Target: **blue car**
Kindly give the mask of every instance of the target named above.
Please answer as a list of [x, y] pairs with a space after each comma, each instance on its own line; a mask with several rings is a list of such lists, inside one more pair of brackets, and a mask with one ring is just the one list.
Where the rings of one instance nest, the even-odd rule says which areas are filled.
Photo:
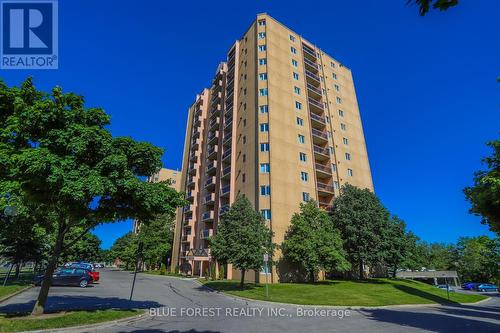
[[467, 282], [463, 284], [462, 284], [461, 288], [465, 290], [473, 290], [476, 286], [480, 284], [480, 283], [471, 282]]
[[492, 291], [498, 291], [498, 287], [495, 285], [487, 283], [482, 283], [480, 284], [476, 284], [478, 285], [474, 286], [474, 290], [481, 292]]

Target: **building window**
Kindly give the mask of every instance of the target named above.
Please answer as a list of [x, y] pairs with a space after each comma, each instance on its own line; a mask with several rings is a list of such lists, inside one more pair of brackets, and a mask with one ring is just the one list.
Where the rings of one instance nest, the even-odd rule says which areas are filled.
[[265, 58], [260, 58], [259, 61], [259, 65], [266, 65], [267, 63], [267, 59]]
[[310, 200], [310, 194], [306, 192], [302, 192], [302, 199], [305, 203], [306, 202]]
[[345, 132], [346, 128], [346, 125], [343, 123], [340, 124], [341, 130], [344, 130]]
[[242, 175], [242, 182], [244, 183], [246, 180], [246, 176], [244, 172]]
[[243, 144], [246, 144], [246, 136], [243, 136]]
[[269, 220], [271, 219], [271, 210], [269, 209], [264, 209], [262, 210], [261, 211], [261, 215], [262, 215], [264, 219]]
[[308, 173], [306, 172], [301, 172], [301, 176], [300, 176], [302, 181], [307, 182], [308, 180]]
[[260, 187], [260, 195], [265, 196], [269, 196], [271, 191], [270, 190], [270, 186], [268, 185], [263, 185], [261, 186]]
[[270, 171], [270, 164], [268, 163], [261, 163], [260, 166], [260, 172], [263, 173], [269, 173]]
[[291, 35], [289, 37], [290, 41], [295, 42], [295, 36]]
[[268, 105], [262, 105], [260, 106], [259, 107], [260, 113], [268, 113]]
[[350, 178], [351, 177], [353, 176], [353, 172], [352, 169], [347, 169], [347, 174]]
[[336, 101], [338, 104], [342, 104], [342, 99], [340, 97], [336, 97]]
[[299, 152], [299, 160], [303, 162], [306, 162], [307, 161], [307, 157], [305, 153], [301, 152]]
[[339, 115], [340, 117], [344, 117], [344, 111], [342, 110], [338, 110]]
[[332, 68], [335, 68], [335, 64], [336, 63], [332, 62], [330, 64]]
[[293, 75], [293, 79], [298, 80], [299, 80], [299, 74], [294, 72]]
[[337, 172], [337, 168], [336, 164], [332, 164], [332, 170], [333, 172]]
[[264, 20], [259, 20], [258, 23], [259, 26], [265, 26], [266, 25], [266, 21]]
[[243, 119], [243, 127], [246, 127], [246, 119], [247, 118]]
[[266, 51], [266, 45], [265, 44], [263, 45], [259, 45], [258, 47], [259, 51]]
[[260, 73], [259, 76], [259, 80], [267, 80], [267, 73]]
[[300, 102], [296, 101], [295, 104], [295, 108], [299, 110], [303, 109], [302, 108], [302, 104]]
[[270, 147], [269, 143], [261, 143], [260, 146], [260, 151], [263, 152], [268, 152]]
[[328, 116], [325, 117], [327, 123], [330, 123], [330, 117]]
[[268, 89], [266, 88], [262, 88], [260, 89], [259, 90], [259, 95], [262, 96], [268, 96]]
[[267, 123], [263, 123], [261, 124], [260, 125], [260, 132], [268, 132], [269, 130], [269, 124]]
[[244, 88], [243, 93], [243, 95], [246, 95], [247, 94], [247, 90], [248, 89]]
[[298, 62], [296, 60], [292, 59], [291, 61], [293, 66], [296, 67], [298, 67]]
[[345, 153], [345, 159], [347, 160], [351, 160], [351, 156], [350, 153]]
[[347, 138], [343, 138], [343, 143], [346, 145], [348, 145], [348, 139]]
[[303, 119], [299, 117], [296, 118], [297, 125], [302, 126], [303, 126]]
[[295, 86], [294, 87], [294, 92], [299, 95], [300, 95], [300, 88]]
[[299, 134], [298, 137], [298, 141], [299, 143], [304, 144], [305, 142], [305, 138], [304, 136]]
[[246, 162], [246, 154], [243, 154], [242, 158], [243, 162]]
[[291, 53], [293, 54], [297, 54], [297, 49], [295, 47], [291, 47]]
[[339, 185], [338, 181], [334, 181], [333, 184], [334, 189], [339, 189]]
[[334, 87], [334, 88], [338, 93], [340, 90], [340, 89], [339, 85], [335, 84]]
[[266, 35], [265, 32], [259, 32], [258, 35], [259, 40], [260, 39], [264, 39]]
[[334, 72], [332, 75], [333, 79], [337, 80], [337, 76]]
[[332, 132], [331, 131], [327, 131], [327, 134], [328, 138], [332, 138]]
[[332, 155], [334, 154], [334, 148], [330, 146], [329, 148], [328, 146], [329, 152], [329, 154]]

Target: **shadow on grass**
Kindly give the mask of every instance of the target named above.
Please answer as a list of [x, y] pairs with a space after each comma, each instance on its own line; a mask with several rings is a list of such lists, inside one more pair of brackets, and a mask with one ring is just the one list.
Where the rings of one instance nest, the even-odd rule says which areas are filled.
[[401, 284], [395, 284], [394, 287], [395, 288], [399, 290], [408, 294], [420, 297], [431, 301], [440, 304], [459, 304], [459, 303], [437, 295], [409, 286]]
[[[161, 307], [164, 305], [157, 302], [151, 301], [137, 301], [114, 297], [106, 297], [74, 296], [49, 296], [46, 305], [46, 313], [64, 311], [91, 310], [118, 309], [145, 309]], [[31, 301], [22, 303], [14, 303], [3, 306], [0, 306], [0, 313], [7, 314], [19, 314], [31, 312], [35, 303], [35, 299]]]

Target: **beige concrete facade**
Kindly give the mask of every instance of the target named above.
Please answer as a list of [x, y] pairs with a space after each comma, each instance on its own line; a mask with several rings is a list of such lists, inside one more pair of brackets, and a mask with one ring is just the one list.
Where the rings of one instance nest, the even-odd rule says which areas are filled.
[[[207, 238], [216, 233], [219, 218], [239, 194], [245, 195], [263, 215], [274, 234], [274, 243], [281, 244], [293, 214], [299, 210], [300, 203], [309, 198], [317, 201], [322, 208], [329, 209], [341, 186], [346, 183], [373, 190], [373, 186], [360, 116], [351, 71], [326, 53], [268, 15], [260, 13], [247, 31], [228, 51], [227, 60], [219, 65], [210, 88], [201, 93], [189, 110], [183, 163], [181, 191], [185, 191], [191, 203], [178, 217], [173, 261], [197, 275], [203, 275], [211, 261]], [[283, 279], [288, 267], [278, 264], [271, 275], [272, 283]], [[235, 278], [240, 274], [228, 268], [228, 278]], [[248, 277], [261, 279], [264, 275], [253, 272]], [[280, 259], [280, 253], [276, 253], [276, 260]]]

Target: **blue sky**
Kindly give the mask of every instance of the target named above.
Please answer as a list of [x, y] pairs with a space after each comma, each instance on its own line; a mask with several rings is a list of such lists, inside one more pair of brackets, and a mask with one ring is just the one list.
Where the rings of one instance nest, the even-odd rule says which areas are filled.
[[[481, 168], [480, 158], [490, 153], [484, 143], [498, 137], [500, 118], [500, 84], [495, 81], [500, 72], [500, 50], [498, 20], [500, 1], [461, 1], [460, 5], [445, 12], [433, 12], [421, 18], [416, 7], [405, 6], [406, 0], [385, 1], [373, 0], [361, 1], [249, 1], [238, 3], [234, 1], [201, 2], [62, 0], [59, 5], [59, 70], [0, 71], [0, 77], [10, 85], [18, 85], [26, 76], [32, 75], [39, 89], [48, 90], [56, 84], [85, 96], [88, 106], [102, 106], [112, 117], [112, 132], [116, 135], [128, 135], [138, 140], [148, 141], [165, 149], [164, 166], [180, 169], [187, 110], [196, 93], [208, 85], [219, 61], [224, 60], [227, 49], [237, 40], [259, 12], [267, 12], [352, 69], [366, 137], [375, 190], [389, 209], [407, 222], [409, 228], [426, 241], [454, 242], [458, 237], [488, 234], [487, 228], [479, 223], [479, 218], [470, 215], [461, 189], [471, 183], [473, 172]], [[132, 229], [130, 221], [99, 227], [95, 232], [108, 248], [117, 237]]]

